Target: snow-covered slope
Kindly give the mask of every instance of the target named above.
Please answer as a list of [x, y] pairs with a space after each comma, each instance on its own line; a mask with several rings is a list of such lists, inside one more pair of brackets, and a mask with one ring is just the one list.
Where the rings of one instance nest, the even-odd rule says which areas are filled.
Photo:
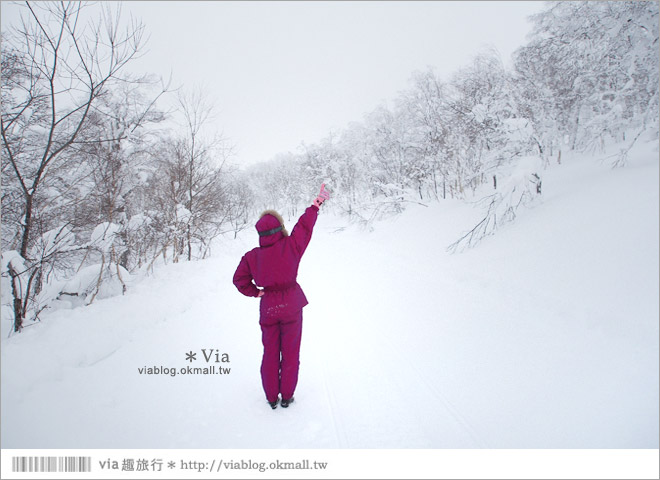
[[[45, 313], [42, 323], [2, 341], [2, 444], [4, 448], [556, 448], [658, 448], [658, 143], [638, 147], [626, 168], [613, 170], [593, 158], [568, 158], [543, 173], [543, 200], [532, 210], [519, 211], [517, 220], [471, 250], [450, 256], [445, 249], [481, 217], [479, 209], [454, 201], [410, 208], [402, 216], [378, 223], [371, 233], [322, 213], [298, 276], [311, 304], [305, 308], [300, 378], [294, 405], [272, 411], [265, 402], [259, 376], [261, 349], [257, 300], [241, 296], [230, 282], [241, 255], [257, 243], [253, 230], [219, 243], [211, 260], [162, 266], [123, 296], [100, 300], [88, 307]], [[231, 368], [228, 373], [211, 375], [180, 374], [185, 367]], [[139, 374], [140, 368], [176, 368], [179, 374]], [[185, 360], [191, 350], [197, 360]]]

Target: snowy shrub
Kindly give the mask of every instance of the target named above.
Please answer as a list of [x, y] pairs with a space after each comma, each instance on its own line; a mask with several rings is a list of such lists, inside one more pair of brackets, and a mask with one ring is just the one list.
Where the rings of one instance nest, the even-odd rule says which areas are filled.
[[515, 220], [517, 210], [522, 206], [531, 206], [541, 193], [542, 182], [540, 175], [542, 160], [537, 157], [525, 157], [520, 159], [516, 168], [501, 184], [498, 191], [480, 199], [477, 203], [485, 208], [484, 217], [470, 230], [448, 247], [448, 251], [452, 253], [476, 246], [482, 239], [495, 233], [498, 228], [505, 224]]
[[62, 284], [57, 294], [58, 306], [69, 306], [69, 308], [91, 304], [96, 298], [101, 299], [121, 295], [125, 289], [125, 279], [129, 278], [129, 272], [118, 264], [97, 264], [83, 268], [70, 279]]

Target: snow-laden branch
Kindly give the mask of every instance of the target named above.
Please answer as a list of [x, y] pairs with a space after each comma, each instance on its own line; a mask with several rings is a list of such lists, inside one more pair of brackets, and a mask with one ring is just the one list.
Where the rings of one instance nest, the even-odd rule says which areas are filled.
[[502, 226], [515, 220], [518, 209], [522, 206], [530, 206], [541, 193], [541, 178], [539, 174], [541, 167], [541, 159], [537, 157], [527, 157], [520, 160], [517, 168], [511, 176], [500, 182], [499, 190], [482, 198], [478, 203], [485, 206], [485, 212], [483, 217], [473, 228], [466, 232], [456, 241], [447, 247], [447, 251], [455, 253], [475, 246], [486, 237], [492, 235]]

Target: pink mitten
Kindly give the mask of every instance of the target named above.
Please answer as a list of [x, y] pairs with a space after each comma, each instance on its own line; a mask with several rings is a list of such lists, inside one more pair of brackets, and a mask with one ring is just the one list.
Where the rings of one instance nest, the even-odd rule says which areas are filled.
[[314, 200], [313, 204], [320, 208], [321, 204], [330, 197], [329, 193], [325, 190], [325, 184], [322, 184], [320, 192], [318, 197]]

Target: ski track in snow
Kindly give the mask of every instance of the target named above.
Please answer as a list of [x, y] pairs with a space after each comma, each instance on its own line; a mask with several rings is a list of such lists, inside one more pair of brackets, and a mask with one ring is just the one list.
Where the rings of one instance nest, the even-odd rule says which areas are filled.
[[[423, 385], [428, 391], [443, 407], [446, 412], [454, 421], [459, 428], [469, 436], [473, 444], [472, 447], [481, 448], [489, 448], [487, 444], [474, 428], [459, 411], [438, 388], [434, 387], [427, 379], [428, 375], [424, 375], [413, 363], [400, 358], [401, 364], [405, 365], [408, 371], [414, 373], [417, 385]], [[392, 351], [396, 351], [394, 345], [390, 339], [381, 335], [381, 339], [389, 344]]]
[[337, 411], [337, 402], [333, 393], [333, 389], [328, 387], [327, 374], [326, 370], [324, 367], [322, 371], [323, 379], [323, 383], [325, 395], [327, 399], [328, 406], [334, 428], [334, 434], [338, 448], [350, 448], [350, 443], [345, 431], [338, 417], [335, 412]]

